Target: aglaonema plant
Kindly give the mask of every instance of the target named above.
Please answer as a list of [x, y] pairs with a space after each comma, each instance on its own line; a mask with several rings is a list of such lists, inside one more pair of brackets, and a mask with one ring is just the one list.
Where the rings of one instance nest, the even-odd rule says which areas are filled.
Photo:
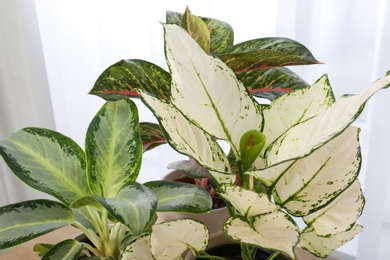
[[[211, 200], [206, 190], [194, 185], [173, 182], [151, 181], [143, 184], [136, 182], [141, 167], [143, 148], [139, 126], [137, 108], [131, 100], [122, 100], [115, 102], [106, 102], [90, 123], [86, 136], [85, 151], [70, 138], [51, 130], [39, 128], [25, 128], [0, 141], [0, 153], [14, 174], [22, 181], [33, 188], [54, 196], [54, 200], [42, 199], [25, 201], [0, 207], [0, 249], [10, 248], [52, 231], [68, 225], [76, 226], [90, 241], [77, 241], [73, 237], [56, 244], [36, 244], [34, 249], [42, 259], [77, 259], [82, 256], [94, 259], [168, 259], [177, 259], [189, 246], [195, 252], [204, 249], [207, 244], [208, 230], [201, 223], [188, 219], [177, 220], [166, 223], [157, 223], [156, 211], [181, 211], [198, 213], [210, 210]], [[190, 239], [183, 235], [191, 232]]]
[[[205, 18], [199, 19], [187, 11], [179, 20], [176, 14], [168, 13], [169, 23], [163, 24], [166, 56], [169, 72], [145, 61], [124, 60], [107, 69], [100, 77], [91, 93], [110, 99], [128, 98], [130, 90], [137, 90], [143, 101], [156, 116], [168, 143], [177, 151], [190, 157], [211, 174], [216, 185], [216, 193], [226, 201], [230, 216], [223, 225], [223, 231], [228, 237], [242, 246], [242, 259], [253, 259], [258, 247], [273, 250], [270, 260], [282, 252], [295, 260], [295, 249], [297, 245], [319, 257], [325, 257], [342, 245], [355, 237], [364, 228], [356, 222], [363, 211], [365, 201], [358, 178], [362, 162], [359, 140], [360, 129], [351, 125], [362, 111], [367, 100], [378, 91], [390, 85], [390, 72], [357, 95], [346, 95], [336, 101], [326, 74], [312, 84], [293, 89], [281, 87], [282, 92], [263, 103], [254, 97], [252, 86], [256, 80], [246, 78], [242, 73], [256, 73], [265, 67], [299, 64], [285, 61], [292, 58], [290, 53], [281, 51], [295, 49], [279, 43], [279, 39], [268, 39], [269, 44], [262, 45], [263, 39], [249, 41], [241, 45], [231, 45], [227, 37], [218, 43], [218, 34], [213, 34], [213, 29], [218, 28], [221, 36], [230, 31], [214, 20]], [[221, 140], [230, 146], [229, 155], [220, 147]], [[274, 78], [264, 72], [262, 82], [273, 82]], [[258, 46], [273, 46], [272, 42], [280, 48], [276, 51]], [[294, 218], [302, 218], [304, 226], [299, 228]], [[267, 94], [261, 97], [269, 98], [274, 91], [263, 89]], [[279, 78], [282, 82], [291, 77], [282, 73]], [[294, 56], [295, 60], [308, 56], [305, 54]], [[201, 255], [202, 251], [194, 253]]]

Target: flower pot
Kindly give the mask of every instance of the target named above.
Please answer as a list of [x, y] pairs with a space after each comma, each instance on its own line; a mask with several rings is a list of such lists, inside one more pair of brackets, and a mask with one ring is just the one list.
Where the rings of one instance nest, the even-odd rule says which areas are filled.
[[[239, 244], [235, 243], [225, 236], [224, 232], [219, 232], [211, 235], [207, 249], [207, 253], [211, 255], [224, 257], [226, 259], [238, 260], [241, 259], [241, 249]], [[258, 249], [257, 253], [254, 260], [263, 260], [267, 258], [272, 252], [267, 250], [262, 249]], [[284, 254], [279, 254], [274, 260], [291, 260], [291, 258]], [[184, 259], [187, 260], [197, 260], [190, 250], [186, 255]], [[295, 252], [295, 260], [302, 260], [300, 256]]]
[[[209, 212], [205, 213], [197, 214], [193, 214], [178, 212], [158, 212], [158, 222], [163, 222], [183, 218], [189, 218], [194, 219], [203, 223], [209, 230], [210, 234], [216, 233], [222, 231], [222, 226], [225, 220], [229, 217], [229, 213], [226, 207], [214, 209]], [[182, 172], [177, 170], [178, 171], [173, 171], [167, 174], [163, 179], [164, 180], [182, 181], [188, 183], [194, 183], [191, 178], [186, 177]]]

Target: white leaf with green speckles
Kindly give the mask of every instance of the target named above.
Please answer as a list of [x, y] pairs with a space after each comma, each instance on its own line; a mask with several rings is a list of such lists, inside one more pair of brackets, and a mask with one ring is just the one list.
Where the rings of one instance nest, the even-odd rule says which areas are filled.
[[362, 231], [363, 227], [360, 225], [356, 224], [348, 231], [340, 233], [339, 234], [327, 237], [322, 237], [317, 235], [314, 230], [308, 230], [301, 235], [300, 246], [304, 249], [321, 258], [325, 258], [331, 254], [335, 250], [344, 244], [351, 240], [358, 234]]
[[260, 108], [253, 98], [241, 82], [237, 80], [235, 73], [222, 61], [206, 54], [185, 30], [176, 25], [164, 24], [167, 61], [172, 75], [171, 101], [188, 119], [216, 138], [225, 140], [230, 143], [235, 154], [239, 156], [239, 142], [243, 133], [253, 129], [260, 130], [262, 123], [262, 117]]
[[216, 141], [206, 133], [188, 121], [177, 109], [167, 102], [158, 99], [145, 92], [141, 92], [141, 96], [142, 98], [154, 112], [163, 128], [168, 133], [167, 140], [178, 152], [185, 154], [193, 158], [201, 165], [210, 170], [210, 172], [217, 181], [221, 183], [226, 182], [231, 182], [235, 180], [235, 176], [233, 175], [218, 173], [221, 172], [231, 173], [231, 171], [229, 163], [223, 151]]
[[253, 245], [273, 250], [279, 250], [285, 252], [293, 259], [295, 259], [294, 252], [294, 248], [297, 244], [299, 239], [299, 229], [292, 219], [285, 213], [281, 211], [276, 211], [268, 214], [261, 215], [254, 217], [253, 221], [251, 225], [243, 219], [237, 216], [229, 218], [224, 224], [223, 229], [226, 235], [232, 239], [239, 242]]
[[376, 92], [390, 85], [390, 74], [380, 79], [375, 82], [367, 89], [359, 95], [353, 95], [342, 98], [318, 115], [300, 123], [292, 127], [285, 132], [273, 143], [267, 148], [266, 155], [266, 159], [267, 165], [271, 165], [296, 158], [304, 157], [320, 147], [324, 144], [338, 135], [358, 117], [363, 109], [365, 102]]
[[217, 187], [217, 193], [223, 198], [229, 201], [233, 206], [236, 209], [240, 212], [240, 214], [248, 218], [258, 215], [275, 211], [280, 208], [269, 200], [266, 194], [260, 194], [243, 188], [239, 186], [225, 184], [227, 185], [221, 185]]
[[266, 147], [292, 126], [297, 124], [317, 115], [326, 109], [335, 102], [334, 96], [326, 74], [319, 79], [312, 86], [283, 95], [273, 100], [270, 106], [264, 109], [263, 113], [265, 121], [263, 132], [266, 136]]
[[304, 216], [325, 205], [349, 186], [356, 178], [359, 173], [361, 165], [361, 155], [358, 137], [359, 129], [351, 125], [342, 133], [308, 156], [298, 160], [287, 170], [276, 184], [273, 195], [277, 204], [282, 205], [295, 216]]
[[129, 245], [127, 247], [122, 254], [122, 260], [155, 260], [152, 255], [151, 253], [150, 246], [150, 236], [146, 234], [143, 234], [145, 235], [139, 237], [139, 238]]
[[205, 250], [207, 246], [209, 237], [209, 230], [201, 223], [191, 219], [181, 219], [173, 221], [165, 222], [159, 224], [153, 225], [150, 240], [152, 255], [157, 259], [181, 259], [181, 256], [186, 249], [191, 249], [194, 253]]
[[303, 218], [304, 221], [311, 227], [313, 227], [317, 235], [322, 236], [331, 236], [345, 231], [351, 228], [363, 212], [365, 201], [361, 188], [360, 182], [356, 179], [353, 184], [349, 187], [327, 206]]

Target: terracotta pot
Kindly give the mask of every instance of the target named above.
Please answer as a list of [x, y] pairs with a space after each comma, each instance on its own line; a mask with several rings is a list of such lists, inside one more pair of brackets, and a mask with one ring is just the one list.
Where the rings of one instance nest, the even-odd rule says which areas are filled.
[[[173, 220], [183, 218], [190, 218], [202, 222], [209, 230], [210, 234], [216, 233], [222, 231], [222, 226], [225, 220], [229, 217], [229, 213], [226, 207], [222, 208], [214, 209], [209, 212], [205, 213], [197, 214], [192, 214], [177, 212], [158, 212], [158, 221], [159, 223]], [[162, 180], [168, 180], [181, 181], [185, 182], [190, 183], [190, 181], [185, 181], [189, 179], [192, 180], [191, 178], [186, 179], [186, 176], [180, 171], [172, 171], [165, 176]]]
[[[207, 250], [211, 250], [210, 255], [218, 255], [214, 252], [212, 252], [214, 248], [215, 249], [222, 248], [226, 246], [226, 248], [222, 250], [225, 254], [228, 251], [233, 251], [235, 246], [239, 246], [237, 250], [240, 250], [239, 245], [240, 244], [235, 243], [228, 238], [227, 238], [223, 232], [219, 232], [211, 235], [207, 249]], [[262, 260], [266, 259], [266, 258], [269, 253], [270, 252], [264, 251], [259, 251], [257, 255], [256, 256], [255, 260]], [[277, 260], [291, 260], [291, 258], [284, 254], [280, 254], [274, 259]], [[191, 251], [189, 251], [185, 256], [184, 260], [196, 260], [195, 256], [193, 255]], [[295, 260], [302, 260], [300, 256], [295, 252]]]

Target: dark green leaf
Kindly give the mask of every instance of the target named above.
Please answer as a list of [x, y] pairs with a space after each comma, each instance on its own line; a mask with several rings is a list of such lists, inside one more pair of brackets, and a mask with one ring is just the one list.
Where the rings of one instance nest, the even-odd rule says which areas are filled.
[[133, 101], [126, 99], [113, 102], [107, 102], [100, 110], [94, 118], [89, 126], [86, 138], [86, 146], [88, 181], [91, 189], [93, 193], [102, 197], [113, 197], [127, 182], [136, 180], [140, 169], [142, 157], [142, 143], [139, 130], [138, 115], [137, 108]]
[[235, 45], [226, 51], [226, 54], [219, 55], [218, 57], [224, 61], [237, 73], [242, 73], [244, 72], [272, 67], [295, 65], [300, 65], [317, 64], [319, 63], [305, 46], [293, 40], [285, 38], [275, 38], [263, 38], [251, 40]]
[[201, 178], [212, 178], [208, 170], [198, 164], [193, 160], [180, 160], [182, 161], [173, 162], [169, 164], [168, 164], [167, 168], [170, 169], [174, 169], [182, 171], [184, 174], [192, 178], [200, 179]]
[[157, 207], [157, 197], [150, 189], [143, 185], [135, 182], [130, 182], [120, 190], [116, 196], [109, 198], [103, 198], [98, 196], [94, 196], [108, 211], [114, 218], [128, 227], [133, 235], [141, 234], [150, 226], [151, 222], [155, 220], [155, 214]]
[[0, 208], [0, 249], [8, 248], [25, 242], [45, 234], [62, 227], [72, 224], [74, 220], [72, 212], [68, 207], [61, 203], [48, 200], [32, 200], [8, 205]]
[[273, 68], [258, 70], [252, 70], [248, 72], [241, 73], [236, 76], [240, 79], [247, 88], [252, 95], [261, 98], [265, 98], [272, 101], [275, 98], [279, 96], [293, 91], [299, 89], [304, 88], [310, 85], [288, 68], [281, 67], [279, 68]]
[[212, 206], [212, 200], [208, 192], [203, 188], [199, 186], [180, 182], [170, 181], [153, 181], [143, 184], [148, 187], [155, 193], [158, 198], [158, 211], [173, 211], [178, 212], [197, 213], [201, 213], [210, 211]]
[[45, 254], [42, 260], [56, 260], [60, 259], [63, 260], [73, 260], [78, 259], [81, 254], [83, 249], [83, 245], [76, 240], [72, 239], [68, 239], [61, 242], [52, 247], [49, 252]]
[[141, 122], [140, 125], [140, 132], [143, 145], [143, 152], [148, 151], [162, 144], [168, 143], [164, 136], [163, 132], [160, 125], [155, 123]]
[[90, 93], [101, 97], [107, 100], [115, 101], [116, 100], [139, 96], [136, 90], [141, 89], [146, 91], [153, 95], [162, 99], [167, 99], [170, 94], [170, 90], [171, 78], [170, 74], [158, 66], [152, 63], [142, 60], [133, 59], [129, 60], [122, 60], [108, 67], [99, 77], [96, 81]]
[[36, 128], [25, 128], [15, 133], [8, 138], [0, 141], [0, 153], [14, 174], [21, 180], [33, 188], [49, 194], [69, 205], [75, 200], [90, 194], [88, 187], [85, 169], [85, 155], [82, 149], [71, 139], [61, 134], [51, 130]]

